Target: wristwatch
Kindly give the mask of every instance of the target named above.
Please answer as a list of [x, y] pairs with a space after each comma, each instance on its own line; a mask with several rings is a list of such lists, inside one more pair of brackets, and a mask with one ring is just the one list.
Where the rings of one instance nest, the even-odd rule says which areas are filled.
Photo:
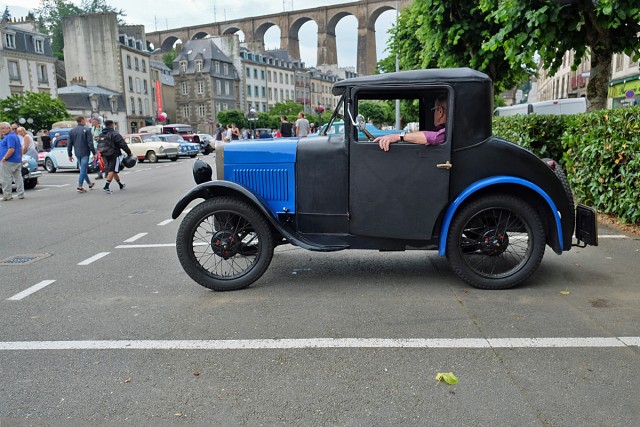
[[400, 135], [400, 141], [403, 142], [404, 142], [404, 139], [406, 132], [402, 132], [398, 135]]

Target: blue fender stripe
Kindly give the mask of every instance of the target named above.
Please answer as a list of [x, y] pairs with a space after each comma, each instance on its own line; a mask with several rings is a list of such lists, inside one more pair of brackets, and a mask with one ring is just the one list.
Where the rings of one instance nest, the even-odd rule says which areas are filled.
[[563, 236], [560, 216], [557, 207], [551, 198], [542, 188], [531, 182], [520, 178], [509, 176], [495, 176], [478, 181], [469, 186], [461, 192], [447, 209], [441, 229], [439, 248], [439, 256], [445, 256], [446, 252], [446, 243], [451, 222], [459, 206], [470, 196], [479, 190], [493, 185], [502, 184], [514, 184], [523, 186], [532, 189], [545, 199], [553, 213], [556, 225], [560, 246], [560, 250], [563, 251]]

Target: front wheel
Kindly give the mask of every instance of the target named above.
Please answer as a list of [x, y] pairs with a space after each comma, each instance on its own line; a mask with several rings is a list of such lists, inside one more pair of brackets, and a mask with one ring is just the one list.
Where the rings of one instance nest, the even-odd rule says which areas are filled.
[[38, 179], [36, 178], [33, 178], [29, 179], [24, 179], [24, 188], [27, 190], [35, 188], [38, 183]]
[[244, 289], [261, 277], [268, 267], [273, 255], [274, 245], [272, 233], [266, 220], [259, 211], [247, 203], [232, 197], [221, 197], [207, 200], [196, 206], [184, 219], [179, 228], [176, 242], [178, 258], [185, 272], [195, 281], [203, 286], [216, 291], [224, 291]]
[[449, 230], [446, 255], [451, 269], [464, 281], [477, 288], [494, 290], [514, 287], [531, 276], [540, 264], [545, 250], [545, 231], [540, 217], [533, 207], [521, 199], [510, 195], [494, 194], [477, 200], [463, 207], [454, 217]]
[[149, 151], [146, 155], [146, 159], [151, 163], [156, 163], [158, 162], [158, 158], [155, 152], [153, 151]]

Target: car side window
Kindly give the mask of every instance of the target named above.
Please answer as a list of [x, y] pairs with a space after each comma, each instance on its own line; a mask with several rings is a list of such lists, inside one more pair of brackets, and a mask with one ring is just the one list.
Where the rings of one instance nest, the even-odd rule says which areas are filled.
[[67, 146], [67, 140], [65, 137], [64, 139], [60, 139], [56, 141], [56, 148], [66, 148]]

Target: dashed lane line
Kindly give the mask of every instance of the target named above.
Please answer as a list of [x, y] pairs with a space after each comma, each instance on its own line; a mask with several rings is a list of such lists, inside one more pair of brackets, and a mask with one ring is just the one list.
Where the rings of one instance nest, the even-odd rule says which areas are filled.
[[77, 264], [78, 265], [88, 265], [110, 254], [110, 252], [101, 252]]
[[126, 240], [124, 240], [124, 243], [131, 243], [143, 237], [149, 233], [146, 232], [142, 232], [144, 233], [139, 233], [132, 237]]
[[55, 282], [57, 280], [44, 280], [15, 295], [6, 299], [9, 301], [19, 301], [32, 294]]
[[172, 222], [174, 220], [172, 219], [168, 219], [166, 220], [165, 220], [157, 224], [159, 226], [163, 226], [168, 224]]
[[557, 348], [621, 348], [635, 346], [640, 346], [640, 337], [570, 337], [542, 338], [488, 338], [442, 339], [400, 338], [396, 339], [382, 338], [329, 338], [273, 339], [223, 340], [114, 340], [92, 341], [30, 341], [0, 342], [0, 351], [13, 350], [183, 350], [222, 350], [291, 349], [358, 348], [362, 349], [381, 348], [465, 349], [518, 348]]

